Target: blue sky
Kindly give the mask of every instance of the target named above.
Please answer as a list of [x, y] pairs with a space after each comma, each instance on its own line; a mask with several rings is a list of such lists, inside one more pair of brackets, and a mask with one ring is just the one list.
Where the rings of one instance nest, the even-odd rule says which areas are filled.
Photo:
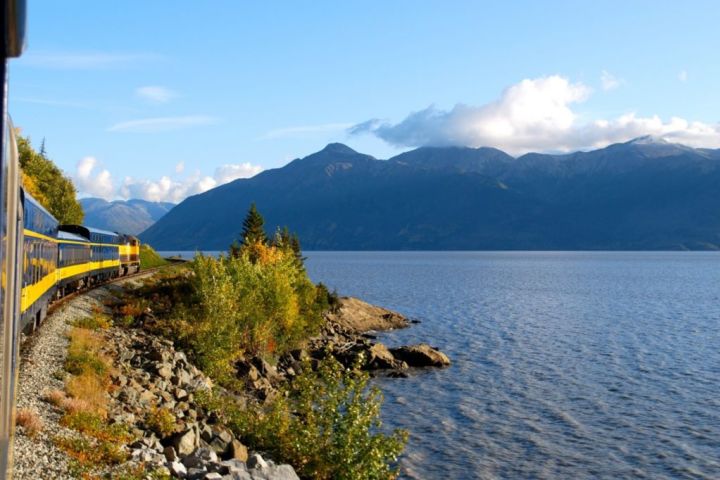
[[337, 140], [381, 159], [420, 145], [497, 146], [517, 155], [530, 150], [558, 151], [591, 148], [647, 133], [694, 145], [720, 147], [720, 97], [717, 93], [719, 39], [716, 28], [720, 5], [716, 2], [616, 2], [342, 1], [263, 2], [166, 0], [117, 2], [29, 0], [28, 48], [22, 59], [11, 62], [10, 107], [15, 123], [37, 144], [45, 137], [48, 154], [75, 179], [82, 194], [111, 198], [134, 197], [176, 201], [231, 179], [280, 166]]

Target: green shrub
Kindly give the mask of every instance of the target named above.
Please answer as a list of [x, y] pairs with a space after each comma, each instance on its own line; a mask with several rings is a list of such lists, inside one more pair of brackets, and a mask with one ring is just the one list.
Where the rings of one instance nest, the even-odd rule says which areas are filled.
[[276, 356], [295, 348], [299, 342], [318, 331], [325, 306], [317, 290], [292, 252], [260, 244], [235, 256], [215, 258], [199, 256], [192, 262], [191, 291], [186, 314], [186, 322], [179, 330], [180, 337], [195, 353], [200, 366], [209, 374], [221, 380], [232, 374], [232, 361], [242, 354], [266, 356]]
[[280, 395], [268, 405], [243, 408], [233, 406], [232, 400], [199, 396], [198, 401], [208, 408], [219, 412], [237, 435], [252, 448], [269, 452], [292, 465], [302, 477], [317, 479], [362, 480], [395, 478], [398, 473], [397, 460], [407, 440], [407, 432], [398, 429], [389, 435], [382, 432], [379, 418], [382, 396], [378, 388], [368, 388], [369, 375], [358, 370], [346, 370], [332, 357], [327, 357], [314, 372], [307, 363], [303, 371], [288, 387], [284, 395]]
[[162, 438], [167, 436], [174, 432], [176, 422], [176, 418], [168, 408], [154, 408], [147, 414], [145, 422], [148, 428], [154, 432]]
[[150, 245], [146, 244], [141, 244], [139, 251], [140, 263], [141, 269], [147, 269], [162, 266], [169, 263], [157, 253]]
[[91, 330], [103, 329], [107, 329], [111, 326], [110, 319], [106, 315], [100, 314], [93, 314], [92, 316], [80, 318], [75, 320], [72, 325], [79, 328], [83, 328]]

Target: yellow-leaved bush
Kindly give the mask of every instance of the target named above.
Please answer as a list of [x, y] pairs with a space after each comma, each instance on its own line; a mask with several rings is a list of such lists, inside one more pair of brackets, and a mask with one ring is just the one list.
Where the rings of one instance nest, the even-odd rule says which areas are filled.
[[258, 243], [244, 247], [239, 255], [215, 258], [198, 255], [192, 263], [191, 291], [182, 331], [183, 341], [192, 347], [202, 368], [212, 376], [222, 379], [232, 372], [232, 362], [242, 355], [277, 356], [295, 347], [298, 343], [318, 330], [322, 319], [322, 311], [327, 308], [327, 296], [310, 281], [302, 265], [291, 250]]

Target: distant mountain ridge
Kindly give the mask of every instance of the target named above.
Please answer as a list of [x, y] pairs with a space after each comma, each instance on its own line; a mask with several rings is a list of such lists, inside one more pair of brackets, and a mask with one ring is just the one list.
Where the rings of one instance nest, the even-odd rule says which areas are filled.
[[720, 249], [720, 150], [692, 148], [648, 136], [596, 150], [559, 155], [531, 153], [515, 158], [495, 148], [423, 147], [383, 161], [357, 152], [342, 144], [331, 144], [316, 153], [248, 179], [240, 179], [187, 199], [141, 235], [142, 239], [163, 250], [224, 249], [238, 235], [247, 206], [254, 201], [265, 216], [269, 233], [278, 225], [286, 225], [298, 233], [305, 249], [354, 250], [523, 250], [597, 250]]
[[137, 235], [152, 225], [174, 207], [176, 204], [165, 202], [153, 202], [137, 199], [131, 199], [126, 201], [118, 200], [110, 202], [99, 198], [85, 198], [79, 200], [85, 213], [84, 224], [102, 229]]

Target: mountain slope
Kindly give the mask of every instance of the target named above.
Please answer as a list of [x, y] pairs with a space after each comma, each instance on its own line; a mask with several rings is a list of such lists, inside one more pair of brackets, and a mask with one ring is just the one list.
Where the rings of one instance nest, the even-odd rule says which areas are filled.
[[425, 147], [380, 161], [339, 144], [331, 144], [319, 152], [248, 179], [241, 179], [185, 200], [140, 236], [160, 249], [225, 249], [238, 234], [249, 203], [254, 201], [265, 216], [270, 233], [277, 225], [286, 225], [298, 233], [306, 249], [714, 249], [720, 247], [720, 156], [717, 151], [691, 148], [651, 138], [643, 138], [593, 151], [562, 155], [528, 154], [516, 159], [494, 148]]
[[137, 235], [152, 225], [174, 207], [174, 204], [165, 202], [152, 202], [136, 199], [124, 201], [119, 200], [111, 202], [98, 198], [85, 198], [80, 200], [85, 214], [84, 224], [102, 229]]

